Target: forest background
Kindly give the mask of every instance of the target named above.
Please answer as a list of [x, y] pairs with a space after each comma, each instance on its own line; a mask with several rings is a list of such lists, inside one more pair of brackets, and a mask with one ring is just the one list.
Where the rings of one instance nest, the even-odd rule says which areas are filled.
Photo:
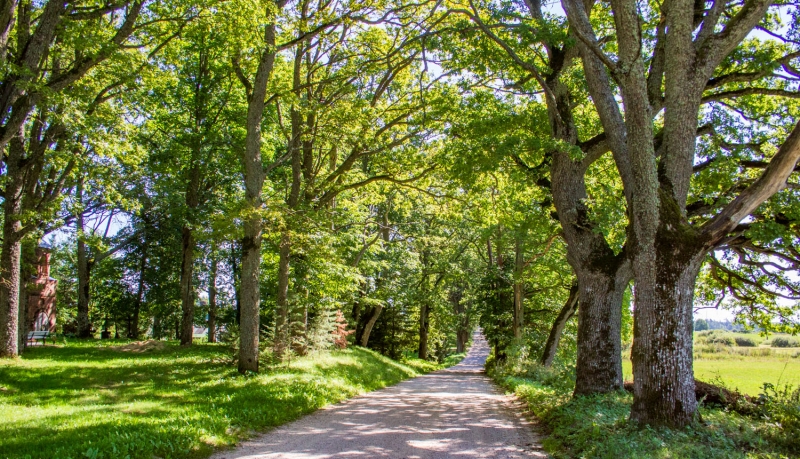
[[443, 362], [449, 353], [464, 351], [471, 330], [479, 324], [492, 346], [497, 378], [538, 375], [539, 368], [556, 368], [552, 379], [577, 397], [613, 393], [623, 388], [623, 361], [630, 357], [633, 399], [623, 403], [633, 425], [680, 427], [697, 422], [693, 313], [700, 308], [726, 309], [746, 331], [797, 333], [800, 291], [796, 165], [800, 152], [797, 111], [800, 45], [796, 4], [764, 1], [577, 2], [503, 1], [205, 1], [36, 2], [11, 0], [0, 5], [0, 147], [2, 151], [3, 243], [0, 258], [0, 355], [15, 356], [24, 349], [27, 284], [41, 241], [50, 241], [58, 290], [59, 332], [82, 339], [104, 332], [133, 340], [173, 338], [190, 348], [196, 326], [208, 328], [208, 342], [223, 338], [235, 347], [238, 371], [246, 373], [332, 345], [331, 335], [346, 322], [353, 331], [348, 341], [396, 359], [411, 356]]

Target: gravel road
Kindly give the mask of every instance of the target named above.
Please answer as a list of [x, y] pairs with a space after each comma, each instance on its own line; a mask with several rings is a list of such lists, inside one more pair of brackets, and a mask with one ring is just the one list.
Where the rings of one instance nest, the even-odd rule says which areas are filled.
[[328, 407], [241, 444], [238, 448], [218, 453], [213, 459], [293, 458], [298, 459], [349, 458], [529, 458], [546, 458], [532, 427], [519, 413], [519, 403], [499, 391], [483, 373], [483, 364], [490, 350], [482, 336], [476, 333], [473, 337], [473, 345], [465, 359], [456, 366], [419, 377]]

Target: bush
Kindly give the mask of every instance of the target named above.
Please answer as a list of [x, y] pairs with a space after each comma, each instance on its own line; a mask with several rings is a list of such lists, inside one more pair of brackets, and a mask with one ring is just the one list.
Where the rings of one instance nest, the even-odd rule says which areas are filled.
[[757, 345], [756, 341], [753, 339], [749, 337], [735, 337], [735, 342], [737, 346], [744, 347], [756, 347]]
[[239, 324], [233, 323], [226, 325], [225, 329], [218, 334], [219, 342], [224, 343], [227, 349], [227, 354], [230, 359], [230, 363], [234, 364], [238, 363], [239, 356], [240, 332], [238, 325]]
[[800, 347], [800, 341], [794, 338], [784, 337], [775, 337], [771, 342], [771, 346], [774, 347], [785, 348]]
[[714, 344], [724, 346], [733, 346], [736, 344], [734, 339], [731, 335], [725, 334], [721, 334], [717, 335], [710, 335], [707, 339], [708, 344]]
[[781, 428], [777, 436], [788, 444], [797, 443], [797, 438], [800, 437], [800, 388], [795, 389], [790, 385], [776, 386], [770, 383], [764, 383], [763, 387], [763, 391], [759, 396], [759, 401], [761, 405], [762, 416], [766, 419], [778, 424]]

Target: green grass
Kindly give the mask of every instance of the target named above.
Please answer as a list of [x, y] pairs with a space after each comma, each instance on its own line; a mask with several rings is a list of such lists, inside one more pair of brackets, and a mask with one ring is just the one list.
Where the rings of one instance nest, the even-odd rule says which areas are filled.
[[[571, 397], [571, 384], [563, 384], [564, 378], [547, 375], [548, 371], [540, 369], [529, 373], [530, 377], [517, 377], [494, 372], [493, 376], [501, 385], [527, 402], [530, 410], [538, 417], [549, 436], [543, 440], [543, 447], [555, 458], [630, 458], [653, 459], [673, 458], [710, 459], [779, 459], [795, 457], [799, 446], [796, 430], [781, 427], [779, 423], [764, 419], [748, 418], [718, 409], [701, 407], [700, 411], [703, 421], [681, 430], [641, 428], [628, 422], [632, 397], [629, 393], [621, 392], [589, 397]], [[548, 385], [547, 380], [560, 382]]]
[[[720, 346], [705, 343], [702, 336], [695, 335], [694, 372], [697, 379], [707, 382], [722, 383], [725, 387], [755, 396], [760, 395], [764, 383], [770, 383], [777, 386], [787, 384], [800, 387], [800, 348], [774, 348], [769, 346], [770, 341], [781, 334], [771, 335], [769, 339], [754, 333], [724, 333], [733, 337], [744, 336], [759, 342], [759, 347]], [[632, 367], [629, 358], [623, 358], [623, 372], [625, 380], [632, 380]]]
[[231, 445], [260, 431], [285, 423], [324, 406], [363, 393], [390, 385], [441, 366], [411, 361], [404, 365], [363, 348], [322, 353], [294, 360], [289, 364], [270, 368], [258, 375], [240, 376], [230, 363], [224, 346], [203, 343], [184, 350], [172, 342], [163, 348], [137, 353], [93, 342], [56, 347], [32, 348], [17, 360], [0, 359], [0, 458], [205, 458], [215, 449]]

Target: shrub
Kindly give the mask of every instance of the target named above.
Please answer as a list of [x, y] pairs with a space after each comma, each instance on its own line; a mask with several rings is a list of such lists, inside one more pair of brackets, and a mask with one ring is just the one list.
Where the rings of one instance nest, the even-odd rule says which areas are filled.
[[749, 337], [735, 337], [735, 342], [737, 346], [744, 347], [756, 347], [757, 345], [756, 341], [753, 339]]
[[794, 338], [784, 337], [775, 337], [771, 342], [772, 347], [788, 348], [795, 347], [800, 347], [800, 341]]
[[240, 332], [238, 324], [233, 323], [231, 324], [227, 324], [225, 328], [219, 334], [219, 341], [225, 345], [227, 349], [227, 354], [230, 359], [230, 364], [237, 364], [239, 356]]
[[714, 344], [724, 346], [733, 346], [736, 344], [734, 339], [731, 335], [723, 334], [718, 335], [710, 335], [707, 339], [708, 344]]
[[800, 437], [800, 388], [795, 389], [790, 385], [776, 386], [770, 383], [764, 383], [763, 387], [763, 391], [759, 396], [759, 401], [761, 405], [762, 416], [769, 421], [776, 423], [780, 428], [777, 432], [773, 432], [782, 441], [795, 447], [798, 447], [798, 437]]
[[355, 330], [347, 330], [347, 323], [341, 310], [337, 310], [336, 313], [335, 323], [335, 327], [332, 333], [334, 340], [334, 344], [337, 348], [342, 349], [347, 348], [347, 336], [351, 334], [355, 333]]
[[313, 351], [319, 351], [329, 349], [334, 345], [335, 336], [333, 334], [336, 329], [336, 317], [334, 311], [322, 310], [311, 320], [307, 334], [307, 344], [309, 349]]

